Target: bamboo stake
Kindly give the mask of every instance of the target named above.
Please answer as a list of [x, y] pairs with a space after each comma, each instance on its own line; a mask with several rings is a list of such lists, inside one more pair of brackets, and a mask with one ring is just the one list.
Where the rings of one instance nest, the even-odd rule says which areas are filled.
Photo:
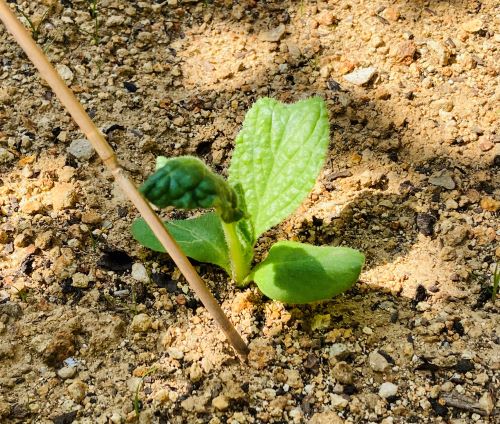
[[0, 18], [8, 30], [35, 66], [73, 118], [111, 172], [121, 188], [138, 210], [173, 260], [203, 304], [212, 315], [236, 351], [245, 360], [249, 351], [247, 346], [220, 307], [217, 302], [187, 258], [165, 228], [160, 219], [151, 208], [149, 204], [141, 195], [119, 164], [113, 150], [83, 108], [73, 93], [66, 85], [50, 63], [48, 59], [32, 38], [25, 28], [16, 17], [4, 0], [0, 0]]

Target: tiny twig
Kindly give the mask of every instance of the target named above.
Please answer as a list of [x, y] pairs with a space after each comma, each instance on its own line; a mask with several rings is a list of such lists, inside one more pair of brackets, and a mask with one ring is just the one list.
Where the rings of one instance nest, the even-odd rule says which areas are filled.
[[442, 398], [446, 405], [459, 409], [469, 411], [484, 416], [488, 415], [487, 411], [482, 408], [475, 399], [453, 392], [449, 394], [443, 394]]

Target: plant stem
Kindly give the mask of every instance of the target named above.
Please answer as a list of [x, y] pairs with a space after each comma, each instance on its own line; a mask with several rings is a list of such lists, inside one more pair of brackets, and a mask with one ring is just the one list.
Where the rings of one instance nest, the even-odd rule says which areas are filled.
[[236, 226], [237, 222], [227, 223], [221, 219], [222, 225], [229, 250], [229, 254], [231, 262], [232, 276], [233, 279], [238, 286], [243, 286], [245, 277], [250, 273], [250, 264], [245, 259], [244, 251], [237, 234]]
[[94, 20], [94, 42], [97, 46], [98, 45], [100, 40], [99, 33], [99, 26], [98, 9], [97, 11], [98, 5], [98, 0], [93, 0], [91, 5], [91, 9], [92, 13], [91, 14]]

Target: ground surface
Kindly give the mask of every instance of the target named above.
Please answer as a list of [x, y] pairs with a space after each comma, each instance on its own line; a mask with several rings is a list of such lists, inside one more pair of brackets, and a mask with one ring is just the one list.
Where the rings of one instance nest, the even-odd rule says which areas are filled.
[[[316, 94], [325, 97], [329, 107], [332, 133], [328, 160], [315, 188], [296, 214], [261, 240], [256, 253], [260, 259], [271, 241], [289, 238], [318, 244], [344, 244], [364, 251], [368, 258], [360, 283], [346, 295], [320, 305], [289, 307], [263, 298], [254, 287], [236, 291], [217, 268], [199, 264], [199, 271], [252, 349], [248, 366], [240, 364], [169, 258], [144, 250], [133, 241], [128, 230], [136, 214], [115, 186], [110, 175], [84, 142], [72, 143], [83, 136], [0, 25], [0, 395], [0, 421], [7, 423], [284, 423], [498, 423], [500, 352], [499, 301], [491, 303], [489, 288], [495, 263], [499, 261], [500, 155], [499, 109], [500, 13], [497, 1], [254, 1], [99, 1], [97, 34], [86, 0], [16, 1], [39, 28], [38, 41], [115, 148], [122, 163], [138, 184], [153, 170], [155, 155], [196, 154], [224, 175], [244, 113], [257, 98], [269, 95], [288, 102]], [[366, 85], [351, 84], [343, 77], [356, 69], [374, 67], [377, 72]]]

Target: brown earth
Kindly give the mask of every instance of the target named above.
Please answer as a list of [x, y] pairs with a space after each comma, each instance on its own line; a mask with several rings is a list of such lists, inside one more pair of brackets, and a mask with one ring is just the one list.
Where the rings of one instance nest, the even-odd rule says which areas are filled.
[[[169, 258], [140, 248], [128, 232], [136, 214], [84, 140], [77, 128], [1, 25], [0, 31], [0, 421], [7, 423], [423, 423], [493, 423], [499, 420], [500, 352], [499, 303], [491, 301], [491, 278], [500, 256], [500, 145], [499, 118], [500, 10], [496, 1], [255, 1], [98, 1], [97, 31], [86, 0], [16, 1], [39, 30], [38, 41], [116, 150], [121, 162], [138, 184], [152, 172], [156, 155], [196, 154], [224, 175], [245, 111], [260, 97], [269, 96], [288, 102], [318, 94], [328, 102], [332, 132], [328, 160], [313, 192], [292, 217], [260, 239], [256, 257], [261, 260], [272, 241], [289, 238], [317, 244], [346, 245], [362, 250], [368, 257], [360, 282], [345, 295], [318, 305], [294, 307], [265, 299], [255, 287], [236, 290], [218, 268], [197, 263], [200, 273], [252, 349], [249, 364], [241, 364]], [[362, 86], [349, 82], [349, 72], [374, 67], [374, 76]], [[166, 217], [185, 216], [172, 210]]]

